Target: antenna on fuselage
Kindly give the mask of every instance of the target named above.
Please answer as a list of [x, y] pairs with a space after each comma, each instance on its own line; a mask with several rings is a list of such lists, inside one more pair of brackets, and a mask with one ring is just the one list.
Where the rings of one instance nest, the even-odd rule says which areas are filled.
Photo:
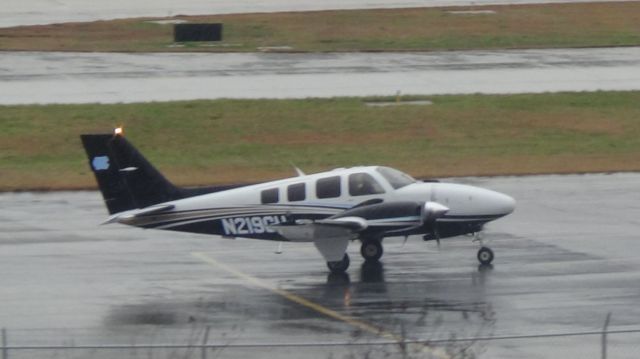
[[298, 167], [292, 163], [291, 165], [292, 165], [298, 176], [306, 176], [306, 174]]

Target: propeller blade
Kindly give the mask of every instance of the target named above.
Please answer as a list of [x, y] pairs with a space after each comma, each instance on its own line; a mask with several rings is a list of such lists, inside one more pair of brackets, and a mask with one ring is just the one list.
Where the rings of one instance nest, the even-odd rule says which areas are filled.
[[438, 224], [437, 219], [445, 215], [450, 209], [447, 207], [437, 202], [431, 201], [427, 201], [424, 205], [422, 209], [422, 221], [424, 225], [429, 224], [431, 227], [433, 238], [437, 241], [438, 249], [440, 245], [440, 235], [438, 229]]

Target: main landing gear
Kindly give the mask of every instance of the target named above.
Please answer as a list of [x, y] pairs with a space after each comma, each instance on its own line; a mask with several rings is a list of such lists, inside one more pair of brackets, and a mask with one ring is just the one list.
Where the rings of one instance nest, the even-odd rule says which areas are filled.
[[[371, 238], [373, 239], [363, 239], [360, 252], [366, 263], [377, 263], [383, 254], [383, 247], [380, 240]], [[327, 266], [332, 273], [341, 273], [347, 270], [350, 263], [350, 258], [346, 252], [343, 259], [339, 261], [335, 261], [327, 262]]]
[[348, 268], [350, 263], [350, 259], [347, 253], [345, 253], [342, 260], [338, 261], [331, 261], [327, 262], [327, 266], [332, 273], [341, 273], [345, 272]]
[[383, 253], [383, 248], [380, 240], [373, 239], [362, 239], [361, 252], [360, 250], [362, 256], [366, 262], [376, 262], [382, 257]]

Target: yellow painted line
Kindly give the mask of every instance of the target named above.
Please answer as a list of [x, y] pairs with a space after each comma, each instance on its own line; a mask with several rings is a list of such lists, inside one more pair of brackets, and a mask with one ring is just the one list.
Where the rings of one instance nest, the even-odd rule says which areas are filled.
[[[218, 268], [234, 275], [257, 287], [264, 289], [279, 295], [290, 301], [306, 307], [331, 318], [341, 321], [361, 330], [383, 338], [392, 340], [401, 345], [406, 341], [403, 337], [373, 325], [349, 316], [341, 314], [324, 306], [282, 289], [276, 287], [258, 278], [240, 271], [215, 259], [200, 252], [195, 252], [191, 254], [196, 258], [214, 267]], [[450, 358], [443, 350], [436, 348], [432, 348], [425, 344], [421, 345], [421, 350], [429, 352], [437, 358], [446, 359]]]

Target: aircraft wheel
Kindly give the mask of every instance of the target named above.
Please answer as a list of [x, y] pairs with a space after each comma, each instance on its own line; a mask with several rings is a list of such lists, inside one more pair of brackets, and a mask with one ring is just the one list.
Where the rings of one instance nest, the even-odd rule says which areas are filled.
[[328, 267], [332, 273], [341, 273], [345, 272], [348, 268], [350, 263], [350, 261], [349, 257], [347, 253], [345, 253], [343, 259], [339, 261], [327, 262]]
[[379, 240], [371, 239], [369, 240], [363, 240], [361, 247], [361, 254], [365, 261], [378, 261], [382, 257], [383, 253], [383, 247]]
[[494, 254], [492, 250], [490, 248], [486, 247], [481, 247], [477, 253], [477, 257], [479, 261], [482, 265], [487, 265], [491, 264], [494, 258]]

